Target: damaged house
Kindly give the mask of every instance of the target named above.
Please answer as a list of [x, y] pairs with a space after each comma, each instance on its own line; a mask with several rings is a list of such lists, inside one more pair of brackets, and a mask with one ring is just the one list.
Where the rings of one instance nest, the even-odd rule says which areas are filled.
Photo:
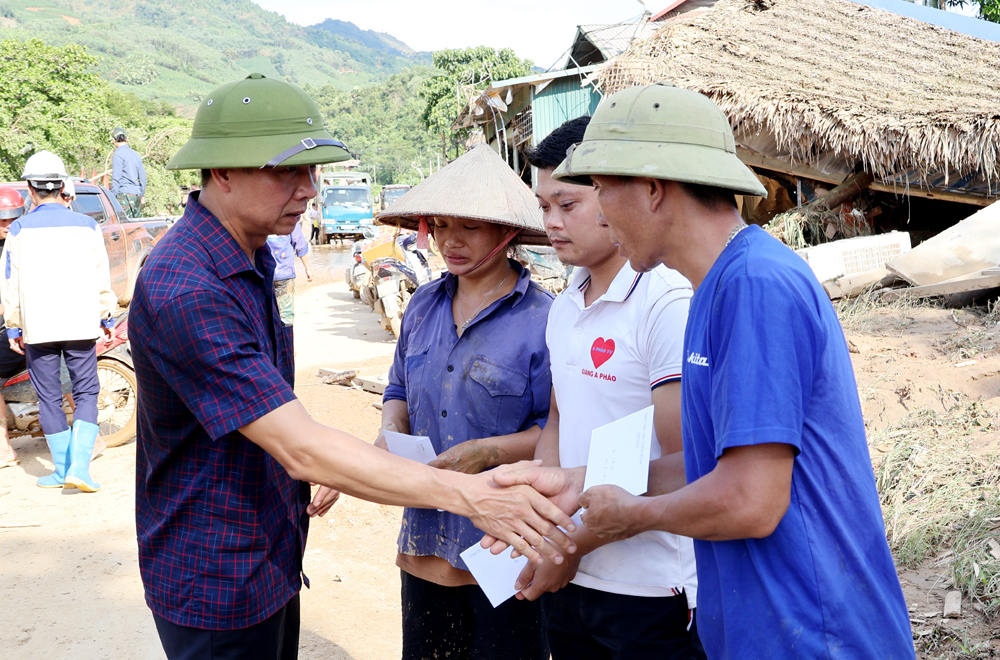
[[[687, 13], [665, 22], [662, 29], [602, 67], [597, 84], [605, 93], [662, 80], [707, 94], [728, 114], [736, 132], [740, 158], [758, 172], [771, 193], [768, 200], [751, 201], [743, 208], [747, 219], [763, 224], [779, 213], [807, 203], [854, 175], [860, 175], [843, 220], [820, 228], [826, 240], [905, 227], [919, 237], [932, 235], [996, 200], [1000, 184], [1000, 44], [850, 0], [718, 0], [710, 10]], [[945, 12], [905, 5], [934, 15]], [[805, 236], [813, 244], [822, 238]], [[999, 36], [1000, 26], [989, 26]]]

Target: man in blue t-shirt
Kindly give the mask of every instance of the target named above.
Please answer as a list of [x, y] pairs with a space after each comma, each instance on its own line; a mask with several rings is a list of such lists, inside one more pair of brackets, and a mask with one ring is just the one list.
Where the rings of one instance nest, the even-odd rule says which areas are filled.
[[[734, 194], [767, 196], [756, 176], [739, 161], [729, 120], [708, 98], [690, 91], [659, 84], [625, 90], [607, 98], [596, 111], [581, 143], [571, 150], [552, 178], [596, 186], [602, 216], [633, 268], [643, 273], [662, 263], [682, 273], [695, 287], [685, 334], [682, 379], [682, 431], [687, 485], [682, 487], [670, 469], [650, 474], [648, 497], [634, 497], [616, 486], [597, 486], [579, 496], [587, 528], [601, 536], [620, 540], [651, 529], [694, 537], [699, 586], [697, 626], [709, 658], [915, 658], [907, 609], [886, 541], [855, 380], [844, 336], [832, 306], [805, 262], [758, 227], [747, 227], [737, 209]], [[563, 510], [569, 510], [581, 486], [578, 474], [534, 468], [496, 479], [500, 483], [526, 482], [553, 496], [561, 492]]]

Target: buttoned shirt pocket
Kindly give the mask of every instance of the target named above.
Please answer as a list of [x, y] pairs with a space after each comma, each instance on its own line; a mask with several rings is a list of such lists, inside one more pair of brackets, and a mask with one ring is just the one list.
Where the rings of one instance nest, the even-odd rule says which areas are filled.
[[483, 356], [479, 355], [474, 359], [466, 386], [470, 405], [466, 413], [467, 420], [486, 437], [514, 433], [520, 430], [521, 416], [527, 394], [528, 376], [519, 370], [496, 363]]
[[405, 361], [405, 378], [406, 398], [411, 411], [418, 410], [424, 393], [424, 376], [428, 355], [429, 345], [408, 345]]

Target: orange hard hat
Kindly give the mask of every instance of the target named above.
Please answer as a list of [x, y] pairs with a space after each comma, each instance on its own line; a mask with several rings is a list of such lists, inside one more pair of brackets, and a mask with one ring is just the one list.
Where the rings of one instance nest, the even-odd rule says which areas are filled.
[[14, 219], [20, 217], [24, 211], [24, 200], [18, 191], [10, 187], [0, 187], [0, 220]]

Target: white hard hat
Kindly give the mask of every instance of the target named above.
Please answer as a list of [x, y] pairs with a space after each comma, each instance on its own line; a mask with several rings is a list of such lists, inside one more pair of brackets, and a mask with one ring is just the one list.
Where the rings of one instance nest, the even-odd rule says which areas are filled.
[[64, 164], [61, 158], [49, 151], [40, 151], [31, 156], [27, 161], [21, 179], [31, 182], [32, 187], [48, 190], [56, 190], [62, 187], [63, 183], [68, 177]]
[[64, 186], [61, 194], [66, 197], [73, 200], [76, 196], [75, 190], [75, 186], [71, 178], [64, 181]]

